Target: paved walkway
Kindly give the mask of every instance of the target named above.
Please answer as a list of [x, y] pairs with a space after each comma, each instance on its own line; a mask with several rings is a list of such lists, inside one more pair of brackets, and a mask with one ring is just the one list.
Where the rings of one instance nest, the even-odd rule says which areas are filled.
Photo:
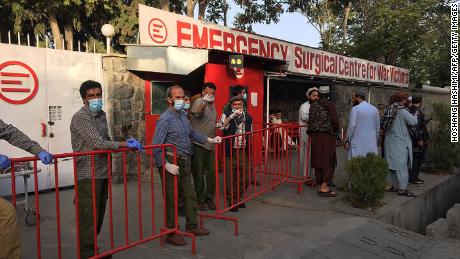
[[[239, 236], [233, 236], [233, 223], [211, 219], [205, 219], [205, 226], [211, 231], [211, 235], [197, 238], [197, 258], [372, 258], [456, 258], [460, 252], [460, 242], [436, 240], [382, 223], [374, 219], [379, 213], [356, 209], [343, 203], [344, 193], [339, 193], [339, 197], [331, 199], [327, 198], [319, 198], [314, 189], [305, 186], [303, 194], [297, 194], [295, 185], [285, 184], [247, 203], [247, 208], [237, 213], [228, 212], [227, 215], [240, 217]], [[55, 192], [40, 193], [42, 253], [42, 258], [50, 259], [57, 258], [56, 233]], [[73, 202], [73, 189], [60, 190], [62, 240], [63, 258], [75, 258], [75, 215]], [[192, 258], [190, 246], [182, 247], [175, 247], [168, 245], [160, 247], [158, 239], [115, 255], [114, 258]], [[124, 243], [123, 185], [114, 185], [114, 212], [115, 244]], [[135, 241], [138, 234], [137, 183], [128, 183], [130, 239]], [[24, 258], [36, 258], [36, 247], [35, 228], [26, 226], [23, 221], [24, 213], [18, 208], [18, 214], [22, 223], [22, 233], [24, 252]], [[150, 233], [151, 227], [148, 220], [151, 216], [149, 182], [142, 182], [143, 231], [145, 236]], [[99, 236], [101, 250], [107, 249], [109, 242], [108, 216], [106, 216], [102, 232]], [[407, 198], [387, 194], [384, 200], [389, 203], [397, 203]], [[161, 227], [161, 202], [156, 205], [157, 228]], [[160, 186], [156, 185], [155, 196], [160, 197]], [[184, 218], [180, 218], [181, 226], [184, 226]]]

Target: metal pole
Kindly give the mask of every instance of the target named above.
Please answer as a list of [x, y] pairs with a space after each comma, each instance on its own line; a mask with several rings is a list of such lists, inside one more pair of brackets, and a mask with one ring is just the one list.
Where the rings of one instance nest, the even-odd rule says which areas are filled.
[[81, 52], [80, 40], [78, 40], [78, 51]]
[[65, 40], [63, 37], [62, 42], [62, 49], [65, 50]]
[[269, 123], [269, 108], [270, 104], [269, 100], [270, 94], [270, 78], [268, 75], [267, 80], [267, 85], [266, 102], [266, 122]]
[[18, 45], [21, 45], [20, 34], [20, 32], [17, 33], [18, 41]]
[[11, 44], [11, 34], [9, 30], [8, 33], [8, 43]]
[[30, 48], [30, 37], [28, 32], [27, 34], [27, 43]]
[[95, 46], [95, 41], [93, 44], [93, 53], [96, 53]]
[[45, 48], [48, 48], [49, 44], [49, 41], [48, 36], [45, 36]]
[[111, 44], [110, 40], [110, 37], [106, 37], [107, 52], [107, 54], [110, 54], [111, 53], [111, 49], [110, 42]]
[[36, 36], [36, 47], [39, 47], [39, 37], [37, 33]]
[[371, 87], [369, 87], [368, 98], [368, 103], [371, 103]]

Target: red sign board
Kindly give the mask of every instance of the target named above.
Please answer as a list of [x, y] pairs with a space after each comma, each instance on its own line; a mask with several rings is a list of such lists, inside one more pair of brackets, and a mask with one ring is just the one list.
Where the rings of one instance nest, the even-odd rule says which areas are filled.
[[[13, 104], [24, 104], [28, 102], [34, 98], [38, 91], [39, 85], [38, 77], [33, 69], [26, 64], [22, 62], [18, 61], [8, 61], [0, 64], [0, 99], [6, 102]], [[30, 82], [29, 78], [32, 78], [33, 83], [28, 83]]]

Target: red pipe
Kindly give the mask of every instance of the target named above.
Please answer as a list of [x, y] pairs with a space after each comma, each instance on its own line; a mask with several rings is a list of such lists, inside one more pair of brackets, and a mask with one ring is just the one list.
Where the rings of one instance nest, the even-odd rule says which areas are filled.
[[129, 245], [129, 221], [128, 216], [129, 218], [128, 211], [128, 206], [127, 179], [126, 159], [126, 154], [124, 151], [122, 154], [123, 169], [124, 187], [124, 200], [125, 220], [125, 245]]
[[74, 195], [75, 201], [76, 223], [76, 231], [77, 249], [77, 259], [80, 259], [80, 233], [79, 214], [79, 204], [78, 187], [77, 170], [76, 159], [77, 158], [73, 157], [74, 181], [74, 185], [75, 185], [74, 189], [75, 197]]
[[92, 185], [92, 195], [93, 215], [93, 224], [94, 244], [94, 254], [97, 255], [98, 253], [97, 231], [97, 229], [98, 217], [96, 209], [96, 205], [95, 176], [95, 160], [94, 155], [91, 155], [91, 165]]
[[110, 239], [110, 245], [111, 249], [114, 249], [114, 245], [113, 226], [113, 205], [112, 186], [112, 173], [111, 162], [112, 164], [111, 158], [111, 154], [109, 153], [107, 154], [108, 174], [108, 185], [109, 205], [109, 211]]
[[58, 249], [58, 258], [60, 259], [62, 258], [61, 249], [61, 235], [60, 216], [60, 208], [59, 193], [58, 168], [58, 161], [55, 157], [54, 159], [54, 164], [55, 184], [55, 188], [56, 200], [55, 204], [56, 209], [57, 229]]
[[[41, 242], [40, 223], [40, 214], [38, 186], [37, 164], [37, 163], [36, 159], [33, 163], [34, 163], [34, 188], [35, 196], [36, 216], [36, 229], [37, 249], [37, 255], [38, 259], [42, 258], [41, 257]], [[13, 166], [12, 169], [14, 169]]]
[[139, 216], [138, 214], [139, 226], [139, 239], [141, 240], [143, 239], [142, 224], [142, 207], [141, 200], [142, 202], [141, 185], [141, 167], [140, 154], [141, 153], [137, 152], [137, 167], [138, 185], [138, 210]]

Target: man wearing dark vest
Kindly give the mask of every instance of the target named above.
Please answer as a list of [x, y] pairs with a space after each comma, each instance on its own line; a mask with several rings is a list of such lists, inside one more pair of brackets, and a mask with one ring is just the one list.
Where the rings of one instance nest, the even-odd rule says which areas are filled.
[[336, 133], [339, 128], [339, 121], [337, 116], [336, 107], [332, 101], [328, 99], [329, 91], [329, 86], [321, 86], [319, 89], [319, 100], [312, 103], [310, 107], [307, 132], [311, 138], [311, 164], [312, 168], [315, 168], [315, 176], [316, 184], [320, 186], [318, 193], [321, 197], [335, 197], [337, 194], [330, 189], [328, 185], [333, 179], [335, 168], [337, 166], [336, 145]]
[[[226, 169], [226, 198], [229, 205], [230, 206], [234, 205], [245, 199], [244, 193], [249, 184], [248, 167], [249, 162], [248, 157], [248, 136], [237, 136], [233, 138], [225, 141]], [[224, 111], [217, 125], [223, 131], [224, 136], [237, 135], [252, 131], [252, 118], [244, 109], [244, 99], [240, 96], [235, 96], [230, 101], [231, 110]], [[240, 208], [245, 208], [245, 204], [241, 203], [238, 207], [234, 207], [231, 211], [236, 212]]]

